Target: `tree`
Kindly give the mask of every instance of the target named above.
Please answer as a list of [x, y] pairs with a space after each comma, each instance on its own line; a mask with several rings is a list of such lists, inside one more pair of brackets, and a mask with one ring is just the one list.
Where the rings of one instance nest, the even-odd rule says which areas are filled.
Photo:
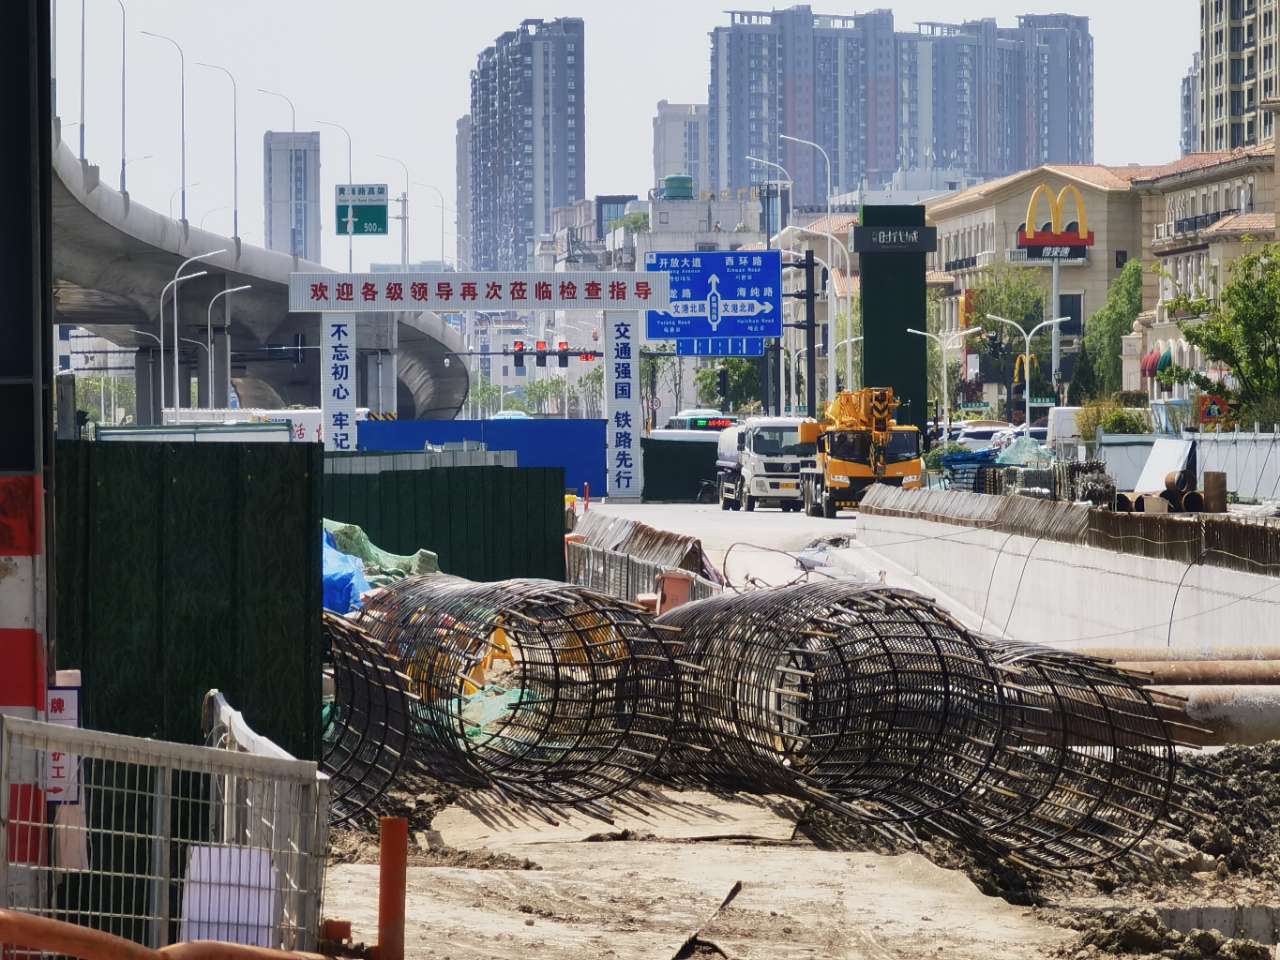
[[1074, 373], [1067, 392], [1067, 405], [1072, 406], [1081, 406], [1089, 400], [1098, 395], [1098, 383], [1093, 361], [1093, 352], [1086, 341], [1080, 350]]
[[708, 405], [719, 405], [722, 401], [719, 392], [719, 371], [725, 368], [728, 372], [728, 397], [722, 399], [728, 410], [736, 410], [759, 398], [759, 379], [758, 362], [749, 358], [730, 358], [721, 360], [716, 364], [699, 368], [695, 376], [699, 402]]
[[1234, 389], [1177, 364], [1160, 373], [1161, 383], [1192, 383], [1202, 391], [1228, 396], [1247, 408], [1262, 409], [1275, 406], [1280, 398], [1280, 244], [1270, 243], [1250, 248], [1229, 266], [1227, 280], [1215, 302], [1208, 299], [1200, 292], [1181, 292], [1169, 304], [1170, 311], [1184, 312], [1195, 319], [1178, 322], [1186, 341], [1199, 349], [1208, 361], [1229, 366], [1236, 385]]
[[532, 409], [531, 411], [540, 413], [560, 410], [560, 405], [564, 400], [565, 385], [564, 378], [559, 375], [551, 375], [529, 383], [525, 389], [525, 400]]
[[581, 376], [577, 382], [577, 391], [581, 398], [581, 406], [584, 417], [595, 419], [602, 417], [602, 395], [604, 380], [604, 371], [602, 365], [597, 364], [587, 373]]
[[1089, 352], [1091, 361], [1090, 372], [1096, 372], [1097, 383], [1093, 392], [1100, 395], [1113, 393], [1123, 388], [1122, 365], [1122, 338], [1132, 332], [1133, 323], [1142, 309], [1142, 263], [1137, 259], [1128, 261], [1121, 273], [1110, 285], [1106, 304], [1091, 316], [1085, 333], [1082, 353]]
[[495, 383], [481, 379], [471, 389], [472, 399], [475, 405], [477, 417], [482, 418], [496, 409], [500, 398], [501, 388]]
[[[979, 352], [996, 358], [1001, 370], [1000, 381], [1005, 389], [1005, 418], [1013, 421], [1013, 380], [1018, 357], [1025, 351], [1026, 345], [1022, 334], [1007, 324], [989, 320], [988, 315], [999, 316], [1019, 324], [1028, 332], [1043, 320], [1047, 296], [1042, 277], [1035, 271], [1000, 263], [984, 269], [974, 290], [973, 319], [983, 327], [985, 335], [973, 337], [973, 345]], [[1033, 389], [1036, 381], [1033, 372]]]

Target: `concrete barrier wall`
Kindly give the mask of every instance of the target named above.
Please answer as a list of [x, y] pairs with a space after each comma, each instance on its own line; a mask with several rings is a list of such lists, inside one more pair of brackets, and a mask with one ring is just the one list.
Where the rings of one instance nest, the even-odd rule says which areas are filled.
[[914, 518], [862, 514], [857, 518], [857, 540], [879, 557], [917, 577], [964, 608], [952, 611], [966, 624], [994, 634], [1005, 633], [1021, 641], [1103, 647], [1129, 646], [1186, 648], [1210, 659], [1220, 648], [1274, 644], [1280, 619], [1280, 578], [1117, 553], [1108, 550]]

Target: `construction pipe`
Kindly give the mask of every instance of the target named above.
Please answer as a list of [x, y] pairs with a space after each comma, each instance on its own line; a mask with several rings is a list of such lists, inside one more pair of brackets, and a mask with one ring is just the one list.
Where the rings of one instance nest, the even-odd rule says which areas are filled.
[[1154, 691], [1185, 698], [1184, 713], [1190, 723], [1211, 731], [1196, 741], [1199, 746], [1210, 746], [1231, 744], [1252, 745], [1280, 739], [1280, 685], [1183, 685], [1152, 687]]
[[1271, 685], [1280, 684], [1280, 660], [1189, 660], [1177, 661], [1163, 660], [1121, 661], [1115, 665], [1121, 669], [1149, 675], [1153, 684], [1164, 685]]
[[1193, 490], [1185, 493], [1182, 498], [1182, 510], [1186, 512], [1197, 513], [1205, 512], [1205, 494]]
[[1280, 645], [1279, 644], [1229, 645], [1209, 647], [1189, 647], [1137, 646], [1124, 647], [1082, 644], [1066, 644], [1055, 648], [1068, 652], [1123, 663], [1143, 662], [1194, 661], [1228, 661], [1271, 660], [1280, 661]]

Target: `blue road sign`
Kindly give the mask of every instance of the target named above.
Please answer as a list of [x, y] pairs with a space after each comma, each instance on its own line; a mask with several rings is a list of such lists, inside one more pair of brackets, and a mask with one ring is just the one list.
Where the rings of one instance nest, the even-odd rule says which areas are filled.
[[646, 338], [650, 340], [749, 337], [779, 337], [782, 333], [781, 251], [756, 250], [752, 251], [652, 252], [645, 255], [645, 269], [649, 272], [667, 272], [670, 277], [670, 306], [666, 311], [647, 311]]
[[679, 339], [675, 341], [677, 354], [681, 356], [731, 356], [758, 357], [764, 355], [764, 337], [715, 337], [711, 338]]

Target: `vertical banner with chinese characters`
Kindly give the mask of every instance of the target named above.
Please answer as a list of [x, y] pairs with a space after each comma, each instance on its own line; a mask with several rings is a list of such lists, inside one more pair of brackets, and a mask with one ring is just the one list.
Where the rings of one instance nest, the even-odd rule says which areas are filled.
[[[57, 804], [75, 804], [80, 802], [79, 756], [52, 749], [46, 752], [45, 790], [47, 802]], [[79, 726], [79, 712], [80, 690], [79, 686], [52, 686], [47, 690], [48, 722], [73, 728]]]
[[640, 439], [643, 434], [644, 417], [641, 406], [639, 369], [640, 363], [639, 347], [644, 314], [630, 311], [605, 311], [605, 341], [604, 365], [605, 369], [607, 450], [606, 455], [607, 495], [610, 500], [639, 500], [643, 489], [643, 465]]
[[322, 426], [325, 451], [355, 451], [356, 444], [356, 318], [348, 314], [326, 313], [322, 315], [321, 386]]

